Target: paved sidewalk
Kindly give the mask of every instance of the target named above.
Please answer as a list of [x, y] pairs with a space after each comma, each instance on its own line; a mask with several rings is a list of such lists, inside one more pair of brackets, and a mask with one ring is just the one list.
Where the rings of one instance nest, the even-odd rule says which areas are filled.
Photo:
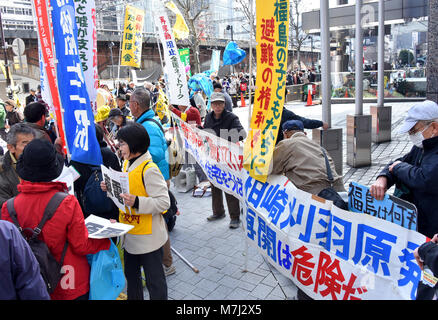
[[[174, 230], [170, 233], [171, 245], [198, 269], [199, 273], [193, 272], [177, 255], [173, 254], [176, 273], [167, 277], [169, 299], [178, 300], [257, 300], [273, 300], [296, 299], [297, 293], [297, 288], [292, 281], [281, 274], [253, 247], [248, 247], [248, 256], [244, 255], [246, 246], [243, 228], [235, 229], [229, 229], [230, 216], [218, 221], [210, 222], [205, 219], [212, 213], [211, 197], [197, 198], [192, 197], [192, 192], [180, 193], [175, 190], [172, 183], [172, 190], [176, 196], [181, 214], [178, 218]], [[344, 164], [344, 182], [347, 190], [350, 181], [355, 181], [368, 186], [373, 182], [380, 171], [390, 160], [408, 152], [412, 146], [408, 138], [397, 133], [409, 104], [393, 104], [393, 133], [392, 142], [372, 145], [372, 165], [364, 168], [352, 168]], [[344, 133], [344, 163], [346, 159], [345, 132]], [[148, 296], [147, 289], [144, 297]]]

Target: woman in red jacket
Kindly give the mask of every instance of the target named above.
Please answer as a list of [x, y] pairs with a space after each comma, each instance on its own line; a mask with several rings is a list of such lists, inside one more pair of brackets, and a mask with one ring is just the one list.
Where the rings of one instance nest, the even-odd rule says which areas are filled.
[[[69, 194], [61, 203], [52, 218], [48, 220], [42, 229], [39, 239], [45, 242], [56, 260], [60, 261], [66, 240], [68, 245], [63, 265], [64, 274], [55, 290], [51, 295], [52, 300], [61, 300], [88, 299], [90, 269], [86, 255], [96, 253], [101, 250], [108, 250], [111, 242], [107, 239], [98, 240], [88, 238], [88, 232], [84, 222], [84, 217], [77, 199]], [[25, 148], [17, 163], [17, 172], [22, 180], [18, 187], [19, 192], [14, 202], [14, 207], [18, 217], [18, 221], [22, 228], [29, 228], [34, 229], [42, 219], [44, 210], [49, 201], [56, 192], [67, 192], [67, 184], [60, 182], [50, 182], [60, 175], [63, 168], [63, 158], [58, 154], [50, 142], [39, 139], [34, 139]], [[5, 201], [1, 211], [1, 218], [12, 222]]]

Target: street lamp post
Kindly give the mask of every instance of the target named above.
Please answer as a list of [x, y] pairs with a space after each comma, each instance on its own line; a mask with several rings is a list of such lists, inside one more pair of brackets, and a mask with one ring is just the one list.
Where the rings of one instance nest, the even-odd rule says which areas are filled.
[[[233, 26], [231, 25], [227, 25], [226, 30], [230, 30], [231, 34], [231, 41], [235, 41], [233, 39]], [[231, 66], [233, 75], [234, 73], [234, 66], [232, 65]]]
[[230, 30], [231, 34], [231, 41], [235, 41], [233, 39], [233, 26], [231, 25], [227, 25], [226, 30]]

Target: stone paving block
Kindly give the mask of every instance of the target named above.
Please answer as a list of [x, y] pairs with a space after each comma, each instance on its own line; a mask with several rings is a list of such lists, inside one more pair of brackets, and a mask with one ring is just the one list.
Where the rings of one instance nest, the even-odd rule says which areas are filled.
[[197, 286], [191, 293], [191, 294], [196, 296], [200, 298], [198, 299], [202, 299], [204, 300], [212, 291], [213, 290], [208, 290], [204, 288], [201, 286]]
[[[175, 290], [168, 290], [168, 296], [169, 300], [181, 300], [186, 299], [188, 294], [191, 294], [189, 293], [185, 293]], [[199, 297], [198, 298], [199, 300]]]
[[282, 289], [282, 288], [278, 283], [270, 293], [269, 296], [275, 296], [281, 298], [279, 299], [284, 299], [287, 297]]
[[193, 291], [196, 287], [195, 285], [185, 282], [180, 282], [180, 283], [172, 287], [173, 292], [174, 291], [177, 291], [186, 295]]
[[224, 299], [229, 300], [245, 300], [249, 298], [249, 291], [246, 290], [238, 287], [239, 288], [236, 288]]
[[274, 287], [279, 285], [279, 283], [278, 281], [271, 272], [262, 280], [262, 282], [260, 283], [265, 284]]
[[220, 270], [213, 267], [211, 269], [207, 269], [207, 271], [201, 272], [200, 270], [200, 277], [203, 277], [201, 278], [206, 279], [211, 281], [218, 282], [222, 277], [223, 279], [224, 274], [220, 272]]
[[238, 285], [238, 281], [236, 281], [236, 279], [228, 275], [224, 275], [218, 282], [219, 285], [225, 286], [231, 289], [236, 289]]
[[258, 275], [251, 272], [246, 272], [242, 278], [240, 279], [242, 280], [255, 285], [259, 284], [264, 278], [263, 276]]
[[273, 287], [262, 283], [259, 283], [250, 293], [250, 295], [257, 297], [259, 299], [265, 299], [268, 295], [273, 289]]
[[[200, 287], [207, 291], [211, 292], [216, 289], [219, 285], [216, 281], [209, 280], [204, 278], [204, 279], [199, 282], [197, 287], [199, 288]], [[194, 292], [193, 290], [192, 292]]]

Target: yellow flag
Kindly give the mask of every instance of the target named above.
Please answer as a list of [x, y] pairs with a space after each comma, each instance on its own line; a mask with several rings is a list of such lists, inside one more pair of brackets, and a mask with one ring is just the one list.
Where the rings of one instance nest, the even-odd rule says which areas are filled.
[[125, 18], [123, 40], [122, 44], [121, 65], [135, 67], [140, 68], [141, 66], [142, 38], [143, 34], [144, 10], [139, 9], [127, 4], [125, 12]]
[[170, 111], [168, 107], [169, 103], [168, 99], [162, 89], [160, 88], [157, 102], [156, 106], [156, 110], [155, 110], [161, 121], [165, 116], [166, 118], [170, 120]]
[[177, 39], [182, 40], [188, 38], [189, 34], [189, 29], [181, 13], [174, 3], [173, 1], [170, 1], [166, 3], [166, 7], [172, 11], [176, 16], [176, 20], [175, 24], [172, 29], [173, 29], [173, 33], [176, 40]]
[[249, 171], [250, 176], [262, 182], [266, 182], [269, 168], [278, 134], [284, 102], [287, 68], [289, 21], [289, 0], [276, 0], [272, 1], [256, 0], [257, 30], [256, 34], [257, 48], [257, 64], [256, 89], [249, 133], [244, 146], [244, 168]]

